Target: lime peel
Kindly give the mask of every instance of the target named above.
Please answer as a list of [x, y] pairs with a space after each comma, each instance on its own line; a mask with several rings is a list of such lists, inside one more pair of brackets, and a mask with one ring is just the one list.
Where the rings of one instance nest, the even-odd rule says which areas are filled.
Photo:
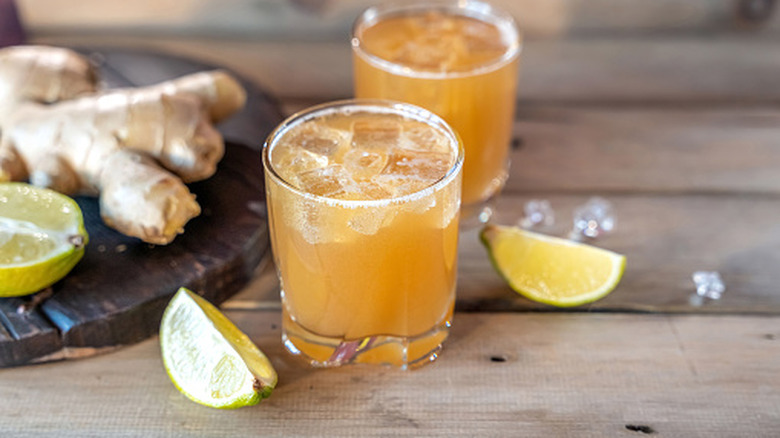
[[230, 409], [254, 405], [270, 395], [278, 381], [276, 372], [268, 359], [257, 346], [214, 306], [203, 298], [185, 288], [180, 288], [168, 304], [163, 316], [160, 329], [160, 342], [164, 366], [174, 386], [192, 401], [214, 408]]
[[563, 239], [533, 232], [519, 228], [494, 225], [487, 225], [480, 234], [481, 241], [487, 250], [494, 268], [509, 284], [512, 289], [531, 300], [559, 307], [571, 307], [593, 302], [606, 296], [617, 286], [625, 270], [626, 258], [620, 254], [583, 243]]
[[82, 212], [74, 200], [57, 192], [23, 183], [0, 183], [0, 297], [10, 297], [26, 295], [37, 292], [55, 283], [68, 274], [83, 257], [88, 238], [84, 225]]

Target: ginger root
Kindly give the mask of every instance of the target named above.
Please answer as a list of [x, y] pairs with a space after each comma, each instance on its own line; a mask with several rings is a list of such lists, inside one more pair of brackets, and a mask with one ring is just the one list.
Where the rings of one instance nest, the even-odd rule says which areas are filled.
[[200, 214], [200, 207], [184, 183], [202, 180], [212, 176], [224, 152], [224, 141], [213, 125], [244, 107], [246, 96], [244, 89], [233, 77], [222, 71], [197, 73], [151, 86], [129, 89], [97, 90], [97, 73], [85, 58], [71, 50], [42, 46], [18, 46], [0, 50], [0, 181], [29, 181], [33, 184], [53, 189], [69, 195], [99, 195], [101, 216], [106, 224], [125, 234], [156, 244], [169, 244], [189, 220]]

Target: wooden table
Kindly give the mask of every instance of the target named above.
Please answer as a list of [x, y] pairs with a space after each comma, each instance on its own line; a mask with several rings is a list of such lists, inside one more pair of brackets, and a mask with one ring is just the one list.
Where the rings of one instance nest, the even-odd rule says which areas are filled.
[[[473, 229], [461, 235], [457, 312], [452, 335], [436, 363], [411, 372], [360, 366], [322, 370], [308, 368], [285, 352], [281, 344], [278, 287], [271, 264], [262, 265], [252, 283], [222, 308], [269, 355], [281, 378], [273, 396], [259, 406], [235, 411], [219, 411], [196, 405], [177, 392], [163, 370], [156, 338], [90, 359], [0, 370], [0, 436], [397, 436], [555, 436], [774, 437], [780, 435], [780, 106], [780, 44], [771, 34], [680, 34], [617, 38], [613, 35], [526, 42], [511, 177], [497, 205], [496, 223], [516, 224], [528, 199], [550, 199], [559, 221], [547, 233], [566, 235], [574, 208], [596, 194], [613, 202], [618, 218], [616, 230], [594, 244], [627, 254], [628, 266], [622, 282], [612, 294], [597, 303], [563, 312], [530, 302], [512, 292], [492, 269]], [[277, 95], [286, 112], [351, 94], [349, 52], [345, 41], [277, 40], [164, 36], [151, 38], [115, 34], [100, 38], [102, 44], [121, 47], [150, 47], [229, 66]], [[727, 286], [723, 299], [693, 306], [691, 274], [697, 270], [719, 270]], [[74, 45], [95, 44], [94, 35], [67, 34], [37, 37], [37, 42]]]

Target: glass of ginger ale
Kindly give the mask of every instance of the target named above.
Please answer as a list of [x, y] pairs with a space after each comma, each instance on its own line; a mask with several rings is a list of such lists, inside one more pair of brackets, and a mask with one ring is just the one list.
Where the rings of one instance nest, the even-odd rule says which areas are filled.
[[351, 363], [376, 363], [408, 368], [434, 360], [450, 328], [455, 296], [463, 150], [457, 134], [439, 117], [414, 105], [380, 100], [347, 100], [316, 106], [291, 116], [270, 134], [263, 151], [271, 244], [280, 280], [283, 317], [283, 342], [287, 349], [316, 366], [335, 366]]
[[355, 94], [357, 98], [380, 98], [408, 102], [425, 108], [439, 115], [459, 133], [465, 148], [462, 197], [463, 207], [462, 223], [474, 224], [488, 221], [491, 212], [489, 201], [501, 190], [508, 175], [508, 155], [514, 116], [519, 65], [520, 37], [515, 21], [511, 16], [482, 1], [462, 0], [425, 0], [414, 2], [392, 2], [364, 10], [353, 25], [352, 38]]

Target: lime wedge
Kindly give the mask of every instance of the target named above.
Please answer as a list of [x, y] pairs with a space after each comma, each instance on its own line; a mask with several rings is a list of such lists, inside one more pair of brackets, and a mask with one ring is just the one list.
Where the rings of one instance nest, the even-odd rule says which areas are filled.
[[571, 307], [595, 301], [609, 294], [618, 284], [624, 271], [626, 260], [623, 255], [589, 245], [536, 233], [514, 227], [488, 225], [481, 232], [481, 240], [487, 249], [494, 266], [516, 292], [534, 301], [561, 307]]
[[8, 297], [25, 295], [37, 292], [53, 284], [68, 274], [83, 256], [84, 248], [88, 241], [88, 236], [84, 226], [82, 212], [74, 200], [57, 192], [21, 183], [0, 183], [0, 297]]
[[269, 360], [247, 336], [243, 333], [215, 307], [203, 298], [181, 287], [168, 304], [163, 316], [160, 329], [160, 341], [164, 366], [173, 384], [186, 396], [193, 401], [213, 408], [230, 409], [253, 405], [270, 395], [277, 382], [277, 374]]

